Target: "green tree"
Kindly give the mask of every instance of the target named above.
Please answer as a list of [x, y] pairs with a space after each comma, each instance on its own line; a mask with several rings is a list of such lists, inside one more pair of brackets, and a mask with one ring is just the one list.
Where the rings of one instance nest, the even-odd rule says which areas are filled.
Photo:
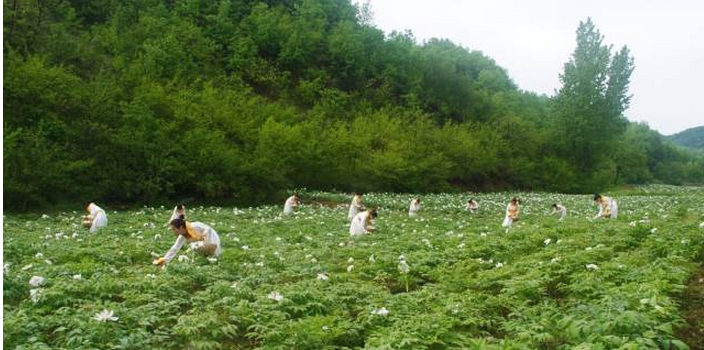
[[581, 22], [577, 31], [577, 46], [569, 61], [564, 65], [564, 72], [559, 76], [562, 86], [554, 100], [553, 111], [555, 126], [553, 137], [562, 156], [574, 164], [581, 176], [590, 176], [603, 173], [603, 169], [599, 169], [612, 155], [617, 139], [625, 130], [627, 122], [622, 113], [628, 108], [630, 97], [628, 93], [629, 79], [634, 67], [628, 48], [624, 47], [612, 56], [612, 47], [603, 44], [603, 37], [589, 18], [586, 22]]

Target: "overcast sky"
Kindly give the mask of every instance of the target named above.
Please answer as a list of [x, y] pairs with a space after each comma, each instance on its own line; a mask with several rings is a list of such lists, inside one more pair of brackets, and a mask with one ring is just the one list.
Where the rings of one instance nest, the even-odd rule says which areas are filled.
[[635, 60], [635, 70], [631, 78], [630, 92], [633, 96], [630, 109], [625, 113], [630, 120], [647, 122], [651, 127], [667, 135], [695, 126], [704, 125], [704, 0], [675, 0], [671, 1], [637, 0], [540, 0], [536, 1], [502, 0], [463, 1], [458, 0], [370, 0], [376, 26], [388, 33], [394, 30], [411, 30], [419, 43], [433, 37], [446, 38], [469, 49], [481, 51], [492, 58], [505, 69], [521, 89], [552, 95], [559, 86], [559, 74], [574, 49], [579, 21], [590, 17], [605, 38], [604, 42], [618, 48], [627, 44]]

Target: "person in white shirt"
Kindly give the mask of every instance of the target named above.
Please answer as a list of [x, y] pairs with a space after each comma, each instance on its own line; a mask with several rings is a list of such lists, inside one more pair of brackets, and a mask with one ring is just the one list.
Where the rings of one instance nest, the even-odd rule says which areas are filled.
[[219, 236], [213, 228], [201, 222], [187, 222], [183, 216], [172, 221], [170, 225], [174, 233], [178, 236], [176, 241], [163, 257], [156, 259], [152, 264], [163, 266], [169, 263], [176, 255], [183, 245], [187, 242], [191, 243], [194, 250], [205, 255], [218, 257], [222, 252]]
[[364, 210], [363, 204], [362, 201], [362, 193], [357, 192], [359, 193], [356, 193], [350, 205], [349, 211], [348, 214], [348, 219], [351, 220], [356, 216], [358, 212]]
[[184, 205], [180, 204], [178, 204], [174, 209], [170, 218], [166, 224], [166, 227], [169, 227], [172, 221], [176, 219], [181, 217], [185, 218], [186, 214], [186, 209]]
[[599, 212], [595, 218], [599, 218], [602, 217], [606, 218], [617, 219], [618, 213], [618, 207], [617, 202], [613, 199], [609, 197], [600, 195], [601, 194], [595, 194], [593, 198], [594, 202], [599, 206]]
[[288, 215], [294, 213], [294, 209], [298, 208], [300, 204], [300, 199], [298, 195], [294, 193], [294, 194], [287, 199], [284, 206], [284, 214]]
[[363, 235], [364, 234], [368, 234], [373, 232], [373, 220], [377, 217], [377, 213], [376, 209], [369, 210], [363, 211], [355, 215], [351, 222], [349, 231], [350, 235], [354, 237]]
[[90, 201], [87, 205], [86, 210], [90, 213], [83, 217], [83, 225], [90, 228], [89, 232], [93, 233], [100, 229], [100, 228], [107, 227], [108, 223], [108, 219], [106, 214], [104, 210], [96, 205], [96, 204]]
[[417, 216], [418, 213], [421, 208], [420, 200], [419, 198], [415, 198], [411, 201], [409, 209], [409, 216], [412, 217]]
[[475, 213], [478, 209], [478, 204], [472, 197], [467, 203], [467, 210], [471, 212], [469, 213]]
[[552, 204], [553, 210], [551, 214], [555, 214], [558, 213], [560, 214], [560, 218], [559, 221], [563, 221], [566, 217], [567, 213], [566, 209], [567, 208], [562, 205], [558, 204]]

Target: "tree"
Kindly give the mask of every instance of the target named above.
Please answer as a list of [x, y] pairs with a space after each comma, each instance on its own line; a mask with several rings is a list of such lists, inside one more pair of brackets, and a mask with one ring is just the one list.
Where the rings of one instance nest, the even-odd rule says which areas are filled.
[[595, 174], [602, 162], [611, 157], [613, 148], [619, 136], [623, 134], [627, 125], [627, 121], [622, 114], [628, 107], [630, 99], [628, 88], [630, 77], [634, 67], [633, 60], [626, 45], [612, 56], [612, 47], [603, 44], [603, 37], [589, 18], [585, 22], [581, 22], [577, 31], [577, 46], [569, 61], [564, 65], [564, 72], [559, 76], [562, 86], [554, 100], [552, 111], [555, 123], [555, 132], [553, 138], [560, 153], [571, 162], [582, 176]]

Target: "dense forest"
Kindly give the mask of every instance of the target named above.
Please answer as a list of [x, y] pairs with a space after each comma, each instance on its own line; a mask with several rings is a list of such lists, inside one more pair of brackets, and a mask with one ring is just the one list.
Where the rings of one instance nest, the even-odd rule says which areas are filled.
[[419, 43], [410, 32], [385, 33], [374, 27], [371, 7], [344, 0], [212, 0], [8, 0], [4, 2], [4, 203], [7, 209], [91, 199], [100, 201], [134, 203], [167, 199], [196, 198], [262, 200], [289, 188], [416, 192], [509, 189], [546, 190], [576, 193], [599, 191], [623, 183], [701, 183], [704, 178], [704, 158], [665, 141], [645, 124], [630, 123], [622, 116], [629, 103], [628, 83], [635, 63], [626, 47], [614, 51], [590, 20], [579, 24], [575, 53], [566, 59], [560, 87], [553, 98], [521, 90], [502, 67], [480, 52], [439, 38]]

